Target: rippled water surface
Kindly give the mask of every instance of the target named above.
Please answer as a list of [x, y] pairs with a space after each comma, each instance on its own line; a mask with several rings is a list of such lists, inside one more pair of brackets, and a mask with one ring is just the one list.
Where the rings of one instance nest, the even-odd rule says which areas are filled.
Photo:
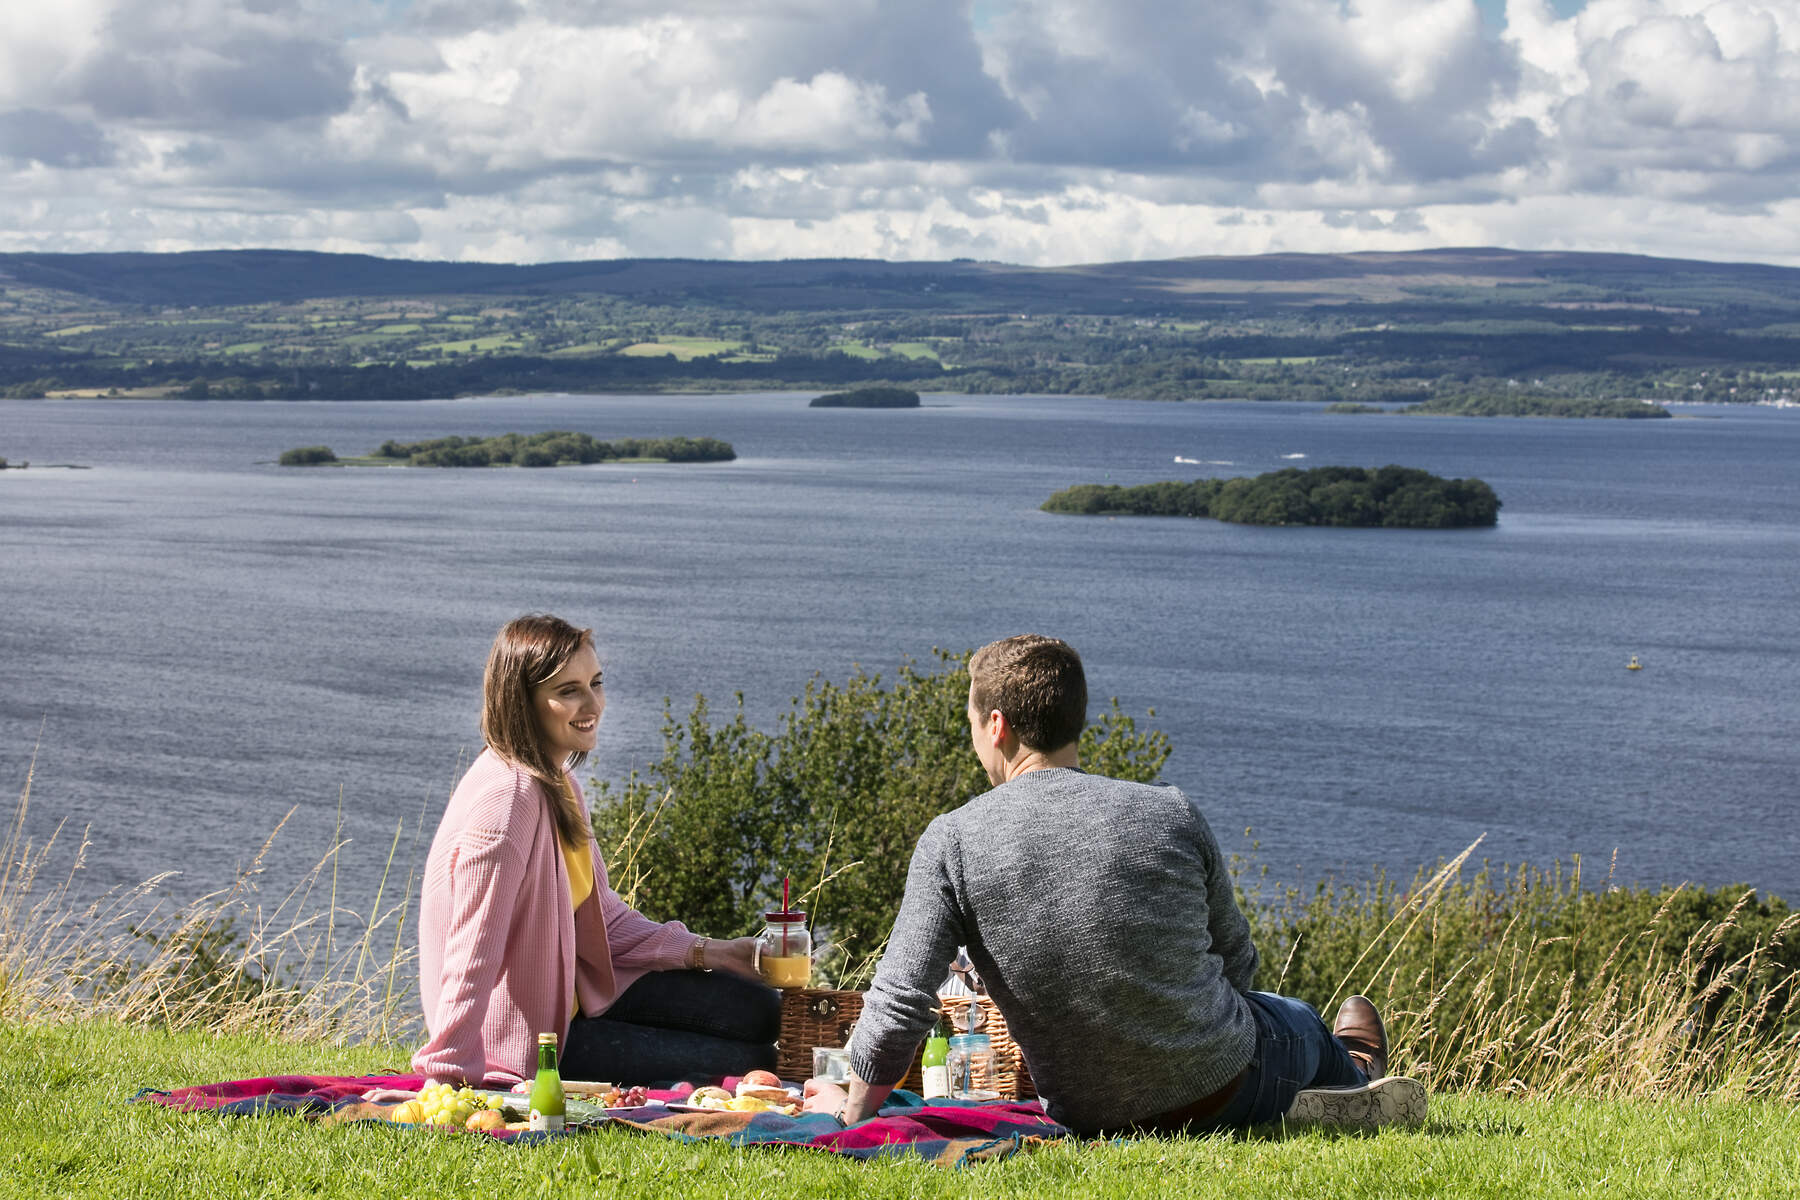
[[[1748, 882], [1800, 896], [1791, 814], [1799, 780], [1800, 413], [1696, 408], [1677, 420], [1633, 422], [1331, 416], [1304, 405], [1168, 405], [1071, 398], [932, 397], [916, 412], [809, 411], [800, 395], [711, 397], [526, 397], [419, 403], [0, 402], [0, 456], [93, 467], [0, 473], [0, 777], [16, 790], [36, 752], [31, 828], [92, 824], [87, 888], [178, 869], [191, 892], [224, 882], [292, 806], [272, 880], [322, 853], [338, 811], [352, 839], [341, 886], [371, 890], [396, 828], [430, 823], [477, 737], [480, 664], [494, 629], [519, 611], [548, 608], [597, 629], [609, 680], [596, 773], [615, 778], [659, 753], [662, 698], [743, 694], [753, 719], [769, 726], [815, 670], [832, 679], [1029, 629], [1065, 636], [1083, 652], [1095, 697], [1114, 696], [1175, 742], [1165, 775], [1201, 800], [1230, 851], [1251, 848], [1286, 880], [1378, 863], [1407, 872], [1486, 835], [1485, 855], [1542, 861], [1579, 852], [1641, 882]], [[1497, 530], [1440, 532], [1246, 528], [1201, 521], [1054, 517], [1036, 510], [1049, 491], [1079, 481], [1137, 482], [1303, 465], [1394, 463], [1490, 481], [1506, 504]], [[320, 443], [358, 454], [385, 440], [559, 428], [606, 436], [713, 435], [737, 446], [736, 463], [479, 471], [279, 469], [269, 462], [285, 447]]]

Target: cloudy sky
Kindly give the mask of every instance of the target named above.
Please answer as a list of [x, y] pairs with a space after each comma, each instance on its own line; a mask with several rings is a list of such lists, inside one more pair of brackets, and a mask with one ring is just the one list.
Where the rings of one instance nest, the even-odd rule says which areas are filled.
[[1602, 250], [1800, 264], [1800, 0], [567, 0], [0, 0], [0, 250], [170, 250], [267, 246], [445, 259], [524, 261], [625, 256], [979, 258], [1045, 264], [1211, 254], [1485, 245]]

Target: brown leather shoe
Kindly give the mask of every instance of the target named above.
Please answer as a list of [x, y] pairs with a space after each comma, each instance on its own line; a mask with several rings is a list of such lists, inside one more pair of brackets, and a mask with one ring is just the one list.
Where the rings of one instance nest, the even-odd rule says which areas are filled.
[[1387, 1074], [1388, 1048], [1384, 1025], [1376, 1008], [1368, 998], [1357, 994], [1349, 998], [1340, 1007], [1333, 1028], [1333, 1034], [1371, 1081], [1382, 1078]]

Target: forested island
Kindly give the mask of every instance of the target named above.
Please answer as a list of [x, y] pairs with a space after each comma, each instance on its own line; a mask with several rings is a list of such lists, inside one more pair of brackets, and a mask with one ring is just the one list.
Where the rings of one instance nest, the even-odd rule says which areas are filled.
[[1041, 507], [1044, 511], [1065, 514], [1205, 517], [1243, 524], [1445, 529], [1496, 525], [1500, 501], [1488, 484], [1478, 479], [1446, 479], [1418, 469], [1390, 465], [1374, 470], [1357, 467], [1288, 468], [1253, 477], [1162, 482], [1132, 487], [1082, 484], [1054, 493]]
[[1631, 399], [1519, 394], [1488, 393], [1443, 395], [1399, 408], [1388, 408], [1353, 402], [1342, 402], [1329, 405], [1325, 412], [1345, 414], [1393, 413], [1408, 415], [1517, 416], [1580, 418], [1641, 419], [1670, 418], [1673, 414], [1659, 404]]
[[916, 408], [920, 406], [920, 397], [918, 392], [898, 387], [872, 386], [817, 396], [809, 403], [810, 408]]
[[278, 461], [281, 466], [358, 465], [401, 465], [427, 467], [469, 467], [512, 466], [536, 468], [618, 461], [647, 462], [714, 462], [735, 460], [735, 449], [728, 443], [711, 437], [628, 438], [602, 442], [583, 432], [554, 431], [532, 434], [510, 433], [488, 438], [453, 436], [411, 443], [387, 440], [370, 455], [342, 460], [327, 446], [300, 447], [283, 452]]

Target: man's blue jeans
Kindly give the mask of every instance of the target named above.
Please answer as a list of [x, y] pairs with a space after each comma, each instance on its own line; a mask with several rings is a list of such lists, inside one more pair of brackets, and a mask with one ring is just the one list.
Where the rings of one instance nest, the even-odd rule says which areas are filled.
[[1256, 1046], [1243, 1084], [1210, 1124], [1217, 1128], [1246, 1127], [1270, 1121], [1286, 1113], [1299, 1090], [1321, 1087], [1355, 1087], [1369, 1080], [1331, 1033], [1316, 1010], [1302, 1001], [1272, 993], [1246, 992], [1256, 1027]]

